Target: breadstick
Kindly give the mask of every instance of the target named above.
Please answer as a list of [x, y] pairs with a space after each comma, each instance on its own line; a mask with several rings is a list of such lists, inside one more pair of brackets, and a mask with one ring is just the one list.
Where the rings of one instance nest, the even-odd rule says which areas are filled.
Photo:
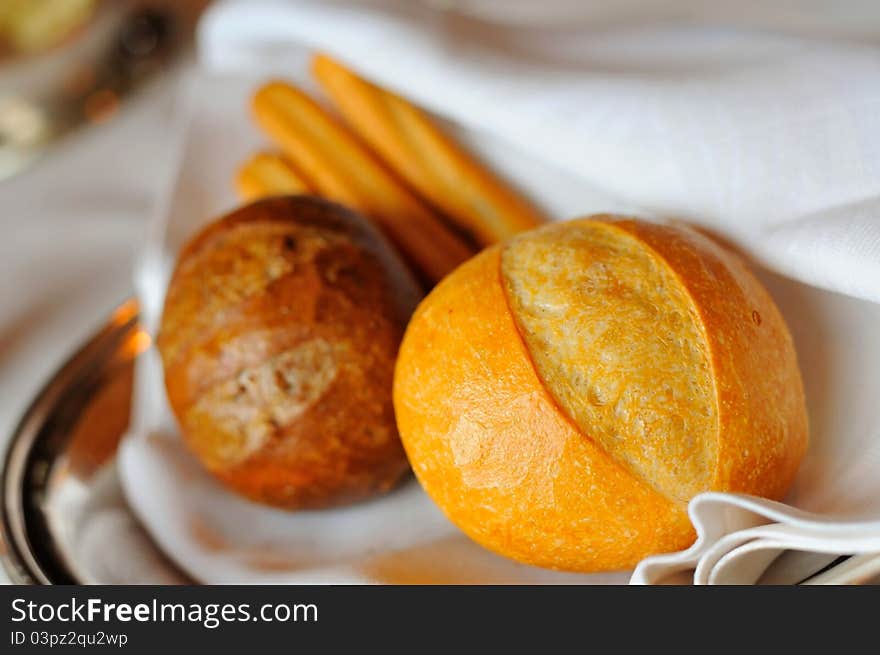
[[294, 86], [281, 82], [271, 82], [258, 90], [253, 99], [253, 109], [257, 122], [313, 184], [318, 193], [356, 209], [373, 219], [398, 246], [406, 257], [431, 281], [436, 282], [472, 255], [474, 251], [397, 179], [343, 126], [330, 117], [315, 101]]
[[302, 194], [309, 193], [309, 186], [302, 177], [285, 158], [279, 155], [264, 152], [256, 154], [244, 163], [238, 171], [236, 178], [236, 186], [239, 194], [243, 200], [255, 200], [266, 196], [292, 194]]
[[401, 178], [443, 212], [460, 227], [477, 238], [485, 246], [541, 224], [544, 220], [539, 211], [442, 132], [437, 127], [425, 113], [402, 98], [362, 79], [326, 55], [317, 55], [312, 62], [313, 74], [357, 133], [386, 161]]

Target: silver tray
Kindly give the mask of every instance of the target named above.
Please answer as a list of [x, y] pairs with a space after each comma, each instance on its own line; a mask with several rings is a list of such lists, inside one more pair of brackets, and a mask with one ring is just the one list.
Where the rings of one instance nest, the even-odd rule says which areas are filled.
[[[2, 530], [0, 534], [0, 560], [12, 582], [25, 584], [144, 583], [189, 582], [157, 549], [127, 507], [117, 477], [114, 460], [116, 449], [129, 424], [135, 358], [145, 345], [145, 336], [139, 329], [137, 304], [132, 299], [115, 310], [107, 324], [63, 365], [32, 402], [9, 440], [2, 474]], [[124, 539], [113, 543], [130, 551], [121, 557], [106, 558], [99, 543], [87, 529], [89, 521], [98, 513], [112, 522], [115, 534], [123, 533]], [[153, 566], [137, 566], [146, 557]], [[155, 564], [160, 562], [161, 576], [155, 575]]]
[[[122, 492], [115, 463], [116, 450], [127, 429], [130, 419], [135, 359], [150, 341], [139, 325], [137, 303], [130, 299], [114, 312], [105, 326], [70, 358], [47, 383], [27, 409], [10, 439], [3, 463], [0, 491], [2, 498], [2, 522], [0, 526], [0, 562], [12, 582], [22, 584], [169, 584], [194, 582], [161, 553], [130, 510]], [[860, 579], [855, 584], [880, 584], [880, 577], [868, 580]], [[96, 517], [104, 523], [101, 530], [95, 530]]]

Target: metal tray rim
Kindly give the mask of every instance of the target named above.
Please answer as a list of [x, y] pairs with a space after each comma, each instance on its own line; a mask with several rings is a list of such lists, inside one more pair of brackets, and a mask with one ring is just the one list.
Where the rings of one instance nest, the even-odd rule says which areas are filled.
[[50, 410], [69, 390], [71, 381], [94, 373], [138, 325], [138, 306], [133, 298], [120, 304], [104, 325], [69, 357], [42, 387], [20, 418], [8, 441], [0, 474], [0, 491], [3, 495], [0, 511], [0, 563], [12, 582], [18, 584], [76, 584], [80, 582], [65, 562], [63, 555], [58, 551], [35, 497], [38, 492], [34, 483], [38, 482], [39, 468], [34, 466], [37, 447], [50, 436], [45, 420]]

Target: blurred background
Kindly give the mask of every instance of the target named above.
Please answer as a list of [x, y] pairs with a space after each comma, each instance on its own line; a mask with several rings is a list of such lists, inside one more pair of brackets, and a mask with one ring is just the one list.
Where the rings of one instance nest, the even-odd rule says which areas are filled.
[[109, 311], [131, 293], [131, 261], [144, 221], [150, 213], [168, 167], [172, 137], [168, 127], [174, 115], [174, 80], [191, 62], [193, 28], [206, 0], [0, 0], [0, 218], [3, 234], [0, 245], [4, 273], [0, 279], [0, 446], [4, 443], [30, 398], [71, 351], [104, 322]]

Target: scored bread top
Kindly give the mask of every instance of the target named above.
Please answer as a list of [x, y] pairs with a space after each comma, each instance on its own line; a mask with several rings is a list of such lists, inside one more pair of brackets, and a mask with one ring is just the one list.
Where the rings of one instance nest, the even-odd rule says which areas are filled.
[[708, 341], [719, 419], [718, 456], [711, 489], [749, 493], [780, 500], [791, 486], [808, 444], [808, 421], [804, 391], [793, 340], [784, 319], [767, 291], [738, 256], [702, 234], [690, 228], [616, 219], [613, 224], [641, 241], [667, 263], [694, 302]]
[[770, 296], [737, 257], [690, 228], [665, 226], [611, 216], [599, 216], [546, 227], [515, 238], [503, 249], [501, 271], [511, 310], [538, 373], [554, 400], [586, 436], [596, 441], [612, 458], [670, 499], [685, 502], [698, 493], [712, 489], [741, 490], [779, 498], [789, 487], [807, 444], [807, 425], [802, 386], [791, 336]]
[[341, 206], [318, 198], [306, 196], [281, 196], [263, 199], [240, 209], [205, 227], [181, 251], [167, 292], [166, 307], [173, 307], [175, 312], [164, 312], [159, 337], [163, 359], [169, 366], [218, 321], [218, 314], [260, 295], [267, 286], [296, 272], [301, 276], [303, 264], [312, 261], [324, 251], [342, 248], [350, 255], [356, 247], [376, 258], [384, 271], [383, 282], [390, 287], [391, 315], [397, 322], [406, 323], [421, 296], [412, 275], [374, 227]]
[[399, 430], [417, 478], [450, 519], [482, 545], [519, 561], [577, 572], [628, 568], [647, 555], [685, 548], [695, 539], [684, 501], [703, 490], [736, 491], [780, 499], [791, 485], [808, 442], [803, 390], [791, 336], [771, 298], [738, 258], [693, 230], [601, 215], [544, 227], [485, 250], [445, 278], [419, 306], [408, 326], [395, 369], [394, 402]]
[[408, 468], [395, 426], [390, 394], [395, 357], [403, 329], [419, 294], [417, 285], [387, 243], [365, 222], [338, 205], [307, 197], [277, 197], [252, 203], [213, 223], [195, 237], [182, 252], [168, 289], [157, 345], [163, 361], [167, 394], [187, 444], [213, 474], [250, 498], [290, 508], [341, 504], [390, 487]]
[[694, 303], [667, 264], [641, 241], [612, 224], [595, 221], [578, 221], [551, 226], [511, 241], [502, 254], [502, 272], [512, 310], [537, 370], [554, 399], [584, 433], [596, 441], [616, 460], [670, 498], [684, 501], [712, 485], [717, 454], [718, 420], [706, 338]]
[[483, 251], [442, 281], [416, 311], [403, 341], [395, 372], [395, 407], [399, 429], [416, 476], [447, 516], [476, 541], [493, 550], [525, 562], [553, 568], [573, 570], [607, 570], [633, 566], [645, 553], [671, 551], [686, 547], [694, 538], [683, 504], [671, 500], [621, 466], [560, 411], [534, 367], [511, 314], [499, 274], [501, 248], [496, 245]]

